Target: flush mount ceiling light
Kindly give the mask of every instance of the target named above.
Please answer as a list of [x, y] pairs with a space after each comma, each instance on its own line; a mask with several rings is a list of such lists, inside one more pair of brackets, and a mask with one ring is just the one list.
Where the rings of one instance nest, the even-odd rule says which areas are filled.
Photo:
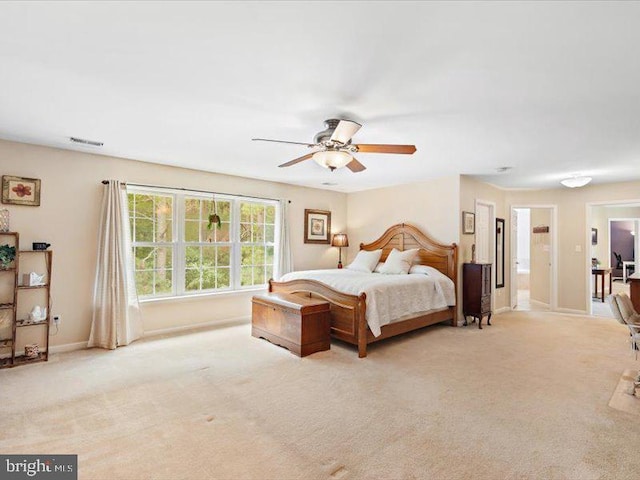
[[571, 177], [563, 180], [559, 183], [569, 188], [577, 188], [582, 187], [588, 184], [592, 179], [592, 177], [575, 175]]

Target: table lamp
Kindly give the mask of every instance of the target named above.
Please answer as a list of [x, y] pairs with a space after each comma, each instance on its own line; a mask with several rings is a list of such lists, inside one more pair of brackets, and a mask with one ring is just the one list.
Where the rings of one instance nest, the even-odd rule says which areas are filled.
[[346, 234], [333, 234], [331, 245], [339, 248], [339, 256], [338, 269], [344, 268], [341, 261], [341, 247], [349, 247], [348, 238]]

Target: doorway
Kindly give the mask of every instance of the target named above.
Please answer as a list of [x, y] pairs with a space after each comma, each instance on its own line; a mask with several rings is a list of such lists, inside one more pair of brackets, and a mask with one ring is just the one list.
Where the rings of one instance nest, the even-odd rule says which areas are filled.
[[556, 309], [557, 305], [556, 297], [555, 266], [557, 262], [556, 257], [556, 206], [512, 206], [511, 213], [512, 232], [511, 239], [511, 306], [513, 310], [536, 311], [547, 311]]
[[610, 294], [608, 276], [611, 275], [611, 293], [624, 293], [628, 295], [630, 290], [627, 278], [629, 274], [639, 271], [640, 255], [638, 254], [640, 247], [640, 201], [618, 202], [589, 203], [587, 211], [589, 215], [587, 225], [589, 233], [590, 247], [588, 261], [590, 267], [587, 271], [588, 277], [588, 301], [587, 312], [592, 315], [613, 318], [613, 315], [607, 303], [602, 301], [602, 286], [600, 281], [595, 287], [595, 278], [592, 269], [598, 269], [606, 272], [604, 286], [604, 296]]

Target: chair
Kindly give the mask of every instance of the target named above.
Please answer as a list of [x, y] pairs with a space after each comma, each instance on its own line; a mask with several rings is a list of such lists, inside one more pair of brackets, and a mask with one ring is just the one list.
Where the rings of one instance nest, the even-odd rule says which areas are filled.
[[614, 316], [618, 322], [628, 327], [630, 334], [631, 347], [635, 354], [636, 361], [640, 344], [640, 315], [635, 310], [629, 296], [624, 293], [619, 294], [612, 294], [607, 296], [606, 300], [609, 305]]

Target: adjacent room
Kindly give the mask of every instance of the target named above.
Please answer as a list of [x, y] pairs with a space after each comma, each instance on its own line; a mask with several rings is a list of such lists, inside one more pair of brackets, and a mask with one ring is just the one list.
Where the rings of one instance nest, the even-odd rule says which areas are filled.
[[640, 477], [640, 255], [640, 61], [640, 2], [556, 1], [551, 2], [243, 1], [0, 2], [0, 478], [136, 479], [636, 479]]

